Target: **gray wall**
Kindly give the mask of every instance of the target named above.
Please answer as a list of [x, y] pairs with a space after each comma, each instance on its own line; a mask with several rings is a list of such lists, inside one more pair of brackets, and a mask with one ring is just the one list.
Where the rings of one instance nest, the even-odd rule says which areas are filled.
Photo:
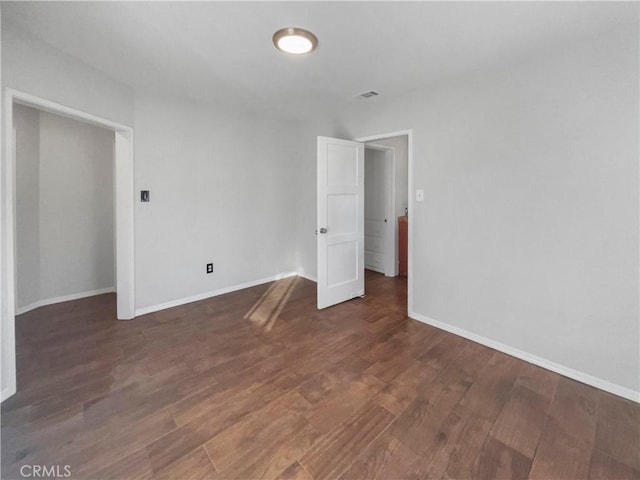
[[17, 141], [16, 160], [16, 264], [17, 289], [16, 306], [19, 309], [60, 297], [106, 289], [114, 287], [113, 132], [59, 116], [16, 105], [14, 109]]
[[113, 159], [114, 135], [112, 131], [43, 112], [40, 117], [40, 295], [42, 300], [114, 287], [114, 232]]
[[12, 88], [125, 125], [133, 126], [133, 91], [128, 87], [112, 79], [100, 71], [62, 52], [16, 27], [3, 21], [1, 34], [2, 52], [2, 86]]
[[[270, 277], [278, 274], [296, 271], [295, 250], [295, 213], [298, 157], [296, 128], [294, 124], [262, 116], [256, 112], [226, 111], [197, 103], [140, 94], [136, 96], [135, 116], [135, 134], [136, 190], [150, 189], [150, 203], [136, 203], [136, 307], [144, 308]], [[214, 262], [214, 274], [205, 274], [205, 264]]]
[[[413, 127], [415, 135], [414, 188], [425, 189], [425, 202], [414, 204], [414, 312], [636, 392], [640, 390], [639, 311], [638, 110], [639, 58], [637, 29], [631, 27], [533, 53], [525, 58], [426, 88], [392, 102], [366, 105], [344, 116], [341, 131], [347, 139]], [[315, 162], [310, 154], [308, 169]]]
[[16, 134], [16, 188], [15, 192], [16, 198], [15, 220], [16, 224], [16, 265], [20, 267], [16, 269], [16, 306], [20, 308], [40, 301], [40, 263], [39, 184], [40, 147], [39, 136], [39, 111], [19, 105], [14, 105], [14, 126]]

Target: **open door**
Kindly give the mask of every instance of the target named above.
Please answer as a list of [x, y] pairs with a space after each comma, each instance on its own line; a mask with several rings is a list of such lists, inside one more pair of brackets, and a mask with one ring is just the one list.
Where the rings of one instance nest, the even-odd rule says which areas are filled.
[[318, 137], [317, 176], [318, 181], [317, 194], [317, 247], [318, 263], [317, 304], [319, 310], [364, 294], [364, 144], [356, 142], [326, 137]]

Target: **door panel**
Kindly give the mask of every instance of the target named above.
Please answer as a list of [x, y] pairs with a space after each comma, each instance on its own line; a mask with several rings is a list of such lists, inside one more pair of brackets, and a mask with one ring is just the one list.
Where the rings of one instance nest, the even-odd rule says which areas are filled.
[[380, 272], [380, 273], [384, 273], [384, 255], [379, 253], [374, 253], [370, 251], [365, 250], [365, 267], [368, 269]]
[[369, 148], [365, 152], [365, 241], [365, 268], [385, 274], [385, 262], [387, 226], [385, 220], [387, 216], [388, 191], [387, 178], [387, 167], [386, 152]]
[[[375, 236], [365, 235], [365, 255], [367, 251], [368, 252], [379, 253], [384, 253], [384, 239], [380, 236]], [[365, 264], [366, 266], [366, 261]]]
[[318, 160], [317, 218], [318, 224], [317, 236], [318, 258], [318, 309], [325, 308], [364, 294], [364, 147], [361, 143], [325, 137], [318, 137]]
[[358, 186], [358, 166], [357, 149], [344, 145], [328, 144], [327, 147], [326, 159], [327, 163], [327, 186]]
[[356, 280], [358, 276], [358, 242], [353, 241], [329, 245], [327, 251], [328, 262], [332, 267], [328, 271], [327, 287], [332, 288], [337, 287]]
[[331, 227], [328, 233], [331, 237], [343, 234], [353, 234], [357, 233], [356, 229], [357, 225], [358, 204], [356, 195], [346, 195], [338, 194], [336, 195], [329, 195], [327, 199], [328, 204], [327, 207], [328, 223]]

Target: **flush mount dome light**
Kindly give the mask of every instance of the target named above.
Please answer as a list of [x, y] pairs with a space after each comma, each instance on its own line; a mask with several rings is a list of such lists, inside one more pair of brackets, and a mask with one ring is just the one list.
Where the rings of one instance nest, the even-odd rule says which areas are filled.
[[289, 27], [278, 30], [273, 36], [273, 43], [277, 49], [286, 53], [297, 55], [300, 55], [312, 52], [317, 47], [318, 41], [316, 36], [312, 33], [304, 29], [293, 27]]

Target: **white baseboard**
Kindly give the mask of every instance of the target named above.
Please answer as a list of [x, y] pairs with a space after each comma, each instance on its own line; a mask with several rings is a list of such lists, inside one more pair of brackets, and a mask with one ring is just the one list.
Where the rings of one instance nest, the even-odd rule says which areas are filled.
[[115, 287], [110, 287], [101, 289], [77, 293], [38, 301], [23, 307], [16, 308], [15, 315], [20, 315], [40, 307], [79, 299], [107, 293], [111, 293], [115, 292]]
[[433, 319], [423, 315], [414, 312], [410, 312], [408, 317], [451, 333], [457, 335], [520, 359], [572, 379], [630, 400], [636, 402], [640, 403], [640, 392], [635, 391], [563, 365], [542, 358], [468, 331]]
[[297, 275], [312, 282], [317, 283], [317, 277], [306, 274], [304, 272], [300, 271], [298, 271]]
[[1, 390], [0, 395], [0, 402], [2, 402], [8, 398], [16, 393], [16, 389], [14, 385], [13, 387], [9, 386]]
[[269, 277], [228, 287], [226, 287], [213, 291], [203, 293], [163, 303], [137, 309], [135, 313], [136, 317], [147, 314], [170, 308], [217, 296], [263, 284], [289, 277], [298, 275], [297, 272], [285, 272]]

